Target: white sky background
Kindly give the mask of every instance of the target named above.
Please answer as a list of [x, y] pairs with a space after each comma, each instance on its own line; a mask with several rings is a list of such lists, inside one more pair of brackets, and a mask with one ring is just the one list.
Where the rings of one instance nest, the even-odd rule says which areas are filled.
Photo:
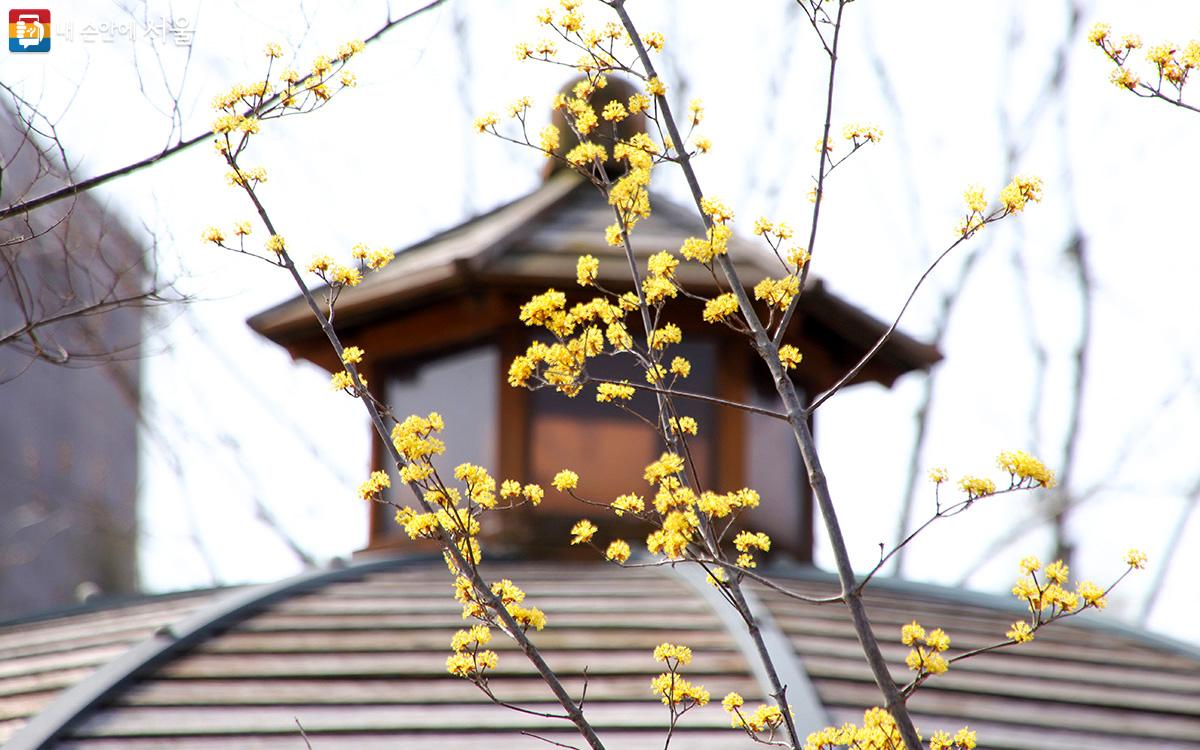
[[[1103, 582], [1120, 573], [1123, 551], [1135, 545], [1150, 551], [1152, 569], [1125, 583], [1111, 600], [1115, 616], [1137, 618], [1162, 548], [1200, 471], [1200, 309], [1191, 286], [1200, 269], [1193, 228], [1200, 116], [1124, 94], [1107, 82], [1109, 64], [1080, 37], [1072, 47], [1065, 101], [1028, 113], [1066, 19], [1061, 2], [859, 2], [848, 7], [834, 124], [863, 120], [881, 125], [888, 135], [834, 172], [813, 267], [837, 292], [882, 318], [893, 317], [928, 258], [951, 242], [964, 186], [978, 181], [993, 198], [1007, 180], [997, 111], [1029, 124], [1017, 168], [1045, 178], [1047, 200], [971, 241], [988, 244], [952, 321], [924, 466], [946, 464], [953, 473], [989, 472], [1000, 449], [1034, 448], [1053, 466], [1061, 457], [1073, 347], [1079, 336], [1078, 292], [1062, 253], [1072, 210], [1081, 216], [1098, 290], [1075, 487], [1100, 481], [1128, 454], [1101, 492], [1071, 516], [1070, 533], [1080, 547], [1073, 573]], [[366, 543], [365, 511], [353, 491], [367, 470], [368, 430], [357, 403], [328, 389], [326, 375], [249, 332], [244, 318], [295, 294], [279, 269], [203, 246], [201, 228], [251, 217], [242, 197], [224, 184], [222, 163], [208, 147], [200, 146], [99, 192], [110, 207], [155, 236], [164, 261], [197, 303], [168, 315], [145, 363], [146, 400], [154, 427], [143, 447], [143, 577], [152, 589], [271, 579], [299, 571], [300, 563], [258, 517], [252, 499], [259, 498], [292, 537], [319, 559], [347, 555]], [[535, 187], [541, 158], [469, 131], [470, 117], [530, 93], [540, 127], [546, 102], [565, 79], [562, 69], [513, 60], [512, 45], [541, 36], [532, 16], [544, 3], [454, 1], [387, 35], [351, 64], [360, 84], [317, 114], [271, 123], [255, 141], [249, 161], [269, 168], [263, 199], [300, 259], [319, 253], [345, 254], [355, 241], [402, 247]], [[197, 31], [192, 48], [119, 39], [107, 43], [55, 38], [49, 55], [4, 55], [0, 76], [51, 115], [82, 177], [144, 157], [175, 138], [164, 80], [178, 96], [184, 137], [209, 127], [213, 94], [261, 75], [263, 44], [274, 40], [297, 52], [297, 68], [348, 39], [370, 35], [389, 14], [382, 3], [211, 2], [137, 5], [136, 19], [185, 18]], [[698, 162], [703, 186], [735, 207], [744, 234], [759, 213], [806, 228], [826, 65], [803, 16], [785, 19], [786, 2], [629, 3], [643, 31], [659, 29], [668, 36], [665, 81], [705, 100], [714, 152]], [[817, 435], [855, 563], [867, 569], [894, 532], [920, 384], [912, 376], [890, 391], [871, 386], [852, 389], [820, 409]], [[912, 546], [907, 571], [914, 578], [953, 584], [992, 537], [1027, 516], [1044, 498], [1023, 494], [993, 499], [934, 529]], [[1200, 9], [1188, 1], [1095, 2], [1085, 9], [1083, 29], [1099, 18], [1152, 41], [1200, 37]], [[1149, 626], [1199, 643], [1198, 545], [1184, 544]], [[1022, 553], [1049, 554], [1049, 535], [1035, 528], [981, 569], [970, 586], [1006, 591]], [[957, 275], [958, 255], [940, 268], [902, 326], [917, 337], [930, 334], [934, 302]], [[52, 4], [56, 29], [130, 20], [121, 4]], [[1044, 402], [1034, 406], [1031, 331], [1049, 354]], [[866, 52], [873, 45], [897, 91], [894, 105], [885, 101]], [[659, 188], [681, 197], [679, 180], [662, 169]], [[1013, 259], [1020, 257], [1030, 280], [1024, 299]], [[1200, 538], [1200, 519], [1191, 518], [1188, 539]], [[931, 491], [918, 504], [918, 518], [932, 506]], [[392, 16], [422, 4], [395, 3]], [[454, 31], [465, 23], [465, 47]]]

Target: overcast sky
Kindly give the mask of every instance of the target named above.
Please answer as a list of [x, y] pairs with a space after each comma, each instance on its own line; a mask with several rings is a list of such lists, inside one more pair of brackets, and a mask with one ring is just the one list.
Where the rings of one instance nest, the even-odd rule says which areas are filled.
[[[997, 451], [1019, 447], [1039, 451], [1052, 466], [1061, 461], [1080, 320], [1080, 292], [1064, 250], [1073, 225], [1081, 226], [1097, 290], [1073, 490], [1097, 487], [1069, 522], [1078, 576], [1105, 581], [1120, 573], [1123, 551], [1134, 545], [1150, 551], [1152, 567], [1112, 598], [1116, 617], [1138, 618], [1162, 552], [1200, 472], [1200, 307], [1192, 285], [1200, 270], [1193, 223], [1200, 116], [1123, 93], [1107, 82], [1109, 65], [1081, 36], [1096, 19], [1154, 40], [1200, 38], [1200, 9], [1192, 2], [1083, 3], [1081, 31], [1069, 46], [1062, 95], [1046, 99], [1042, 88], [1068, 24], [1066, 2], [858, 1], [848, 9], [834, 124], [865, 120], [882, 126], [887, 136], [837, 171], [829, 190], [814, 268], [837, 292], [883, 319], [894, 315], [929, 258], [949, 244], [966, 184], [982, 183], [993, 198], [1010, 176], [1005, 145], [1015, 145], [1015, 170], [1043, 176], [1048, 198], [1017, 219], [988, 230], [940, 268], [902, 325], [915, 336], [931, 336], [938, 299], [959, 282], [962, 260], [980, 249], [952, 318], [922, 467], [946, 464], [954, 474], [991, 471]], [[327, 376], [250, 333], [244, 318], [294, 294], [286, 278], [267, 265], [215, 251], [198, 240], [202, 227], [250, 217], [241, 195], [225, 187], [221, 160], [205, 145], [103, 188], [99, 197], [157, 245], [165, 266], [198, 301], [158, 322], [145, 364], [146, 400], [153, 426], [142, 441], [143, 576], [155, 590], [273, 578], [299, 571], [300, 563], [256, 512], [256, 500], [317, 559], [348, 555], [366, 543], [365, 510], [353, 495], [367, 468], [368, 429], [355, 403], [327, 389]], [[345, 251], [357, 241], [401, 247], [536, 187], [540, 159], [469, 131], [471, 117], [528, 93], [538, 113], [564, 79], [561, 69], [514, 61], [513, 44], [540, 35], [532, 18], [543, 3], [452, 1], [384, 37], [352, 64], [360, 85], [319, 113], [274, 124], [253, 145], [253, 159], [271, 172], [262, 196], [300, 256]], [[54, 119], [80, 177], [118, 166], [209, 128], [213, 94], [261, 74], [265, 42], [278, 41], [303, 63], [421, 3], [179, 2], [132, 6], [65, 2], [52, 5], [56, 35], [49, 55], [5, 55], [1, 75]], [[667, 85], [707, 102], [704, 130], [716, 147], [698, 166], [705, 189], [734, 206], [744, 232], [759, 213], [806, 227], [825, 72], [811, 29], [784, 3], [630, 2], [642, 28], [667, 34]], [[818, 413], [818, 440], [856, 564], [866, 568], [895, 531], [921, 382], [912, 375], [891, 390], [861, 386], [832, 401]], [[1030, 494], [996, 499], [934, 529], [913, 548], [906, 573], [918, 579], [956, 583], [988, 541], [1030, 515], [1046, 498]], [[1197, 642], [1199, 545], [1181, 548], [1149, 625]], [[978, 570], [969, 585], [1004, 592], [1023, 553], [1048, 554], [1049, 534], [1034, 525]], [[171, 19], [196, 33], [188, 45], [171, 37], [153, 44], [138, 28]], [[131, 34], [88, 39], [83, 31], [132, 24]], [[679, 180], [662, 170], [660, 190], [680, 196]], [[927, 515], [933, 496], [921, 490], [916, 517]], [[1188, 538], [1200, 537], [1200, 520], [1191, 518]]]

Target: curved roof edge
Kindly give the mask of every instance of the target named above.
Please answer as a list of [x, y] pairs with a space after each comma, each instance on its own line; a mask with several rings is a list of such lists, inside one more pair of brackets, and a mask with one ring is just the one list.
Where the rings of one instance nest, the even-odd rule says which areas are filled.
[[282, 597], [375, 571], [428, 563], [435, 558], [427, 556], [400, 559], [392, 558], [348, 564], [342, 567], [307, 572], [276, 582], [237, 589], [179, 622], [165, 627], [60, 694], [5, 743], [5, 750], [39, 750], [60, 737], [76, 722], [119, 690], [131, 679], [158, 665], [178, 652], [194, 645], [214, 631], [238, 620], [262, 606]]
[[796, 724], [812, 731], [830, 725], [830, 718], [800, 657], [769, 611], [751, 591], [743, 589], [744, 598], [758, 625], [761, 636], [786, 696], [775, 696], [772, 684], [757, 648], [739, 613], [731, 607], [718, 590], [707, 583], [703, 570], [696, 565], [686, 564], [654, 568], [662, 572], [684, 581], [702, 598], [721, 622], [731, 639], [735, 642], [753, 673], [764, 696], [774, 697], [790, 706]]
[[[872, 578], [870, 586], [886, 591], [918, 597], [935, 598], [944, 602], [970, 605], [997, 610], [1008, 610], [1020, 615], [1028, 613], [1028, 608], [1011, 597], [947, 585], [886, 577]], [[1117, 621], [1112, 617], [1101, 618], [1070, 618], [1072, 625], [1137, 640], [1146, 645], [1200, 661], [1200, 646], [1136, 626]], [[837, 574], [808, 565], [781, 561], [768, 565], [762, 570], [763, 574], [821, 583], [837, 582]]]

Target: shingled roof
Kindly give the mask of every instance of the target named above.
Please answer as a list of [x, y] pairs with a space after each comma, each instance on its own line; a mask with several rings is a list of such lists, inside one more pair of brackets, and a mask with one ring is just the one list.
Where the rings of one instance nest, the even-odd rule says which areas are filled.
[[[578, 738], [564, 726], [490, 705], [472, 685], [444, 674], [447, 643], [462, 622], [440, 560], [391, 559], [365, 562], [262, 587], [205, 592], [0, 627], [0, 740], [13, 750], [42, 747], [78, 750], [302, 747], [297, 721], [316, 750], [344, 748], [544, 748], [523, 730], [577, 746]], [[1041, 632], [1033, 643], [970, 659], [929, 682], [909, 703], [924, 733], [968, 725], [980, 734], [981, 746], [995, 750], [1195, 750], [1200, 747], [1200, 653], [1186, 646], [1114, 625], [1106, 615], [1087, 615]], [[753, 701], [765, 694], [740, 628], [712, 591], [684, 568], [624, 570], [593, 564], [495, 563], [485, 573], [518, 581], [550, 622], [536, 640], [577, 695], [587, 674], [587, 712], [611, 748], [661, 748], [667, 712], [649, 695], [653, 645], [668, 639], [692, 645], [696, 656], [688, 672], [717, 696], [734, 689]], [[805, 730], [856, 719], [878, 699], [843, 607], [806, 605], [760, 588], [754, 596], [800, 726]], [[897, 680], [906, 676], [898, 628], [913, 619], [947, 629], [957, 650], [995, 641], [1021, 612], [1004, 599], [927, 586], [880, 581], [868, 591], [868, 607]], [[519, 653], [499, 637], [500, 666], [492, 683], [499, 695], [531, 708], [553, 710], [548, 694]], [[742, 744], [718, 705], [686, 715], [675, 741], [680, 748], [724, 748]], [[809, 568], [775, 569], [773, 575], [794, 588], [826, 595], [836, 590], [832, 576]]]

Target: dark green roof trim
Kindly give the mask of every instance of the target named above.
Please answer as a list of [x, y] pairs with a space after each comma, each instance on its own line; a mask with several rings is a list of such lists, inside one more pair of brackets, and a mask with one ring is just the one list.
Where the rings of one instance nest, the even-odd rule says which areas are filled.
[[5, 750], [40, 750], [61, 737], [90, 711], [110, 699], [132, 679], [156, 667], [177, 654], [197, 644], [218, 630], [231, 625], [278, 599], [321, 587], [327, 584], [360, 577], [378, 571], [425, 564], [437, 558], [422, 556], [399, 560], [394, 558], [357, 563], [338, 568], [308, 572], [278, 582], [237, 589], [179, 622], [165, 627], [60, 694], [5, 743]]

